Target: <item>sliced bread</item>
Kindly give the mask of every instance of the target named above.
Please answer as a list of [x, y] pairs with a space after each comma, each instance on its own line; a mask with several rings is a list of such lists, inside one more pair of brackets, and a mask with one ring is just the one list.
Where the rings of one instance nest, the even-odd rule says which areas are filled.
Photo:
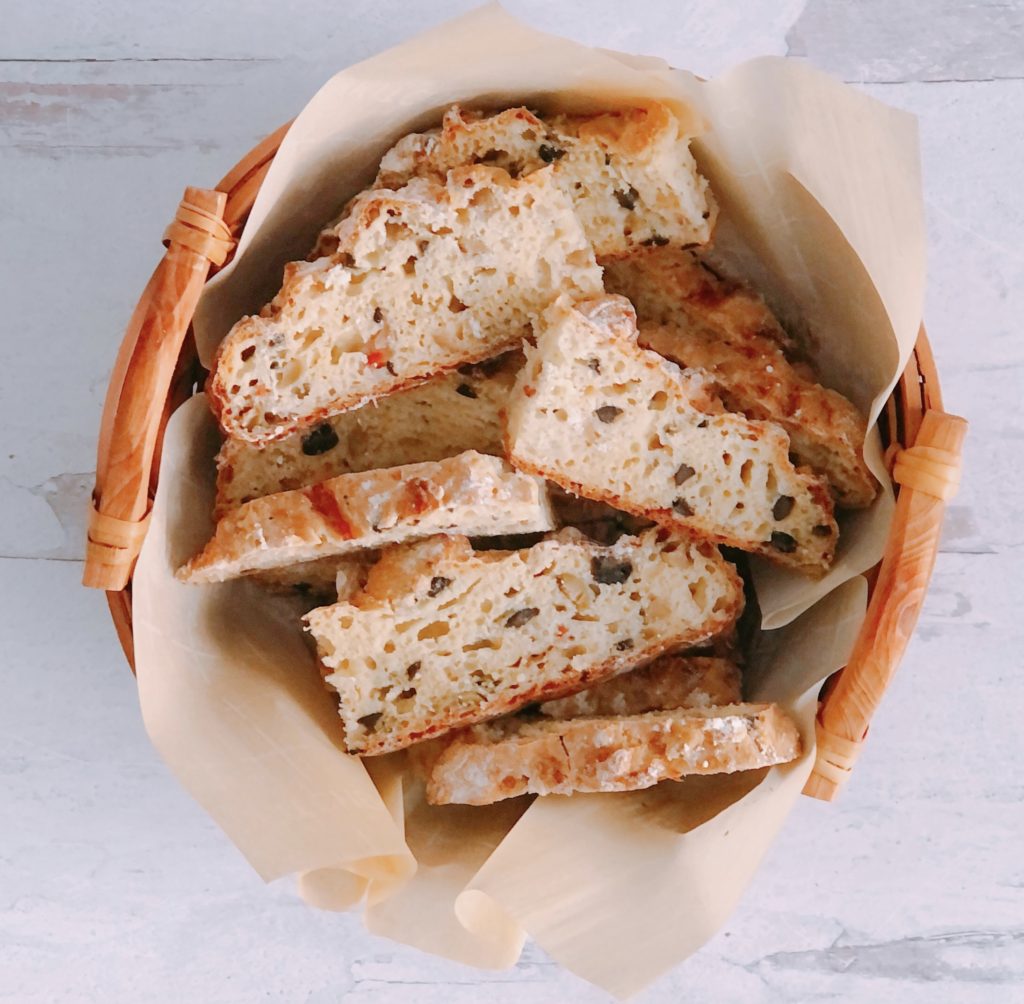
[[640, 665], [665, 651], [691, 645], [718, 634], [735, 622], [742, 607], [742, 582], [713, 545], [676, 540], [656, 529], [603, 548], [569, 529], [520, 552], [473, 552], [465, 538], [441, 536], [409, 546], [388, 549], [370, 572], [365, 589], [348, 602], [316, 609], [306, 615], [328, 684], [338, 691], [348, 750], [369, 755], [389, 752], [461, 726], [506, 714], [532, 702], [558, 696]]
[[434, 804], [486, 804], [528, 793], [544, 795], [635, 790], [691, 775], [729, 773], [789, 762], [801, 754], [800, 736], [794, 723], [778, 706], [770, 704], [738, 704], [721, 707], [673, 709], [626, 717], [604, 717], [557, 720], [510, 719], [473, 726], [458, 733], [434, 761], [427, 785], [427, 800]]
[[741, 284], [719, 278], [693, 253], [672, 248], [654, 248], [605, 264], [606, 290], [628, 296], [639, 318], [640, 343], [684, 366], [705, 369], [713, 378], [727, 409], [780, 424], [790, 436], [792, 453], [797, 459], [827, 477], [840, 506], [851, 508], [867, 507], [874, 498], [878, 487], [862, 456], [867, 423], [854, 405], [835, 391], [821, 387], [811, 367], [795, 355], [795, 346], [759, 295]]
[[[542, 118], [523, 107], [511, 108], [489, 116], [454, 106], [445, 114], [441, 128], [404, 137], [384, 156], [375, 186], [396, 189], [416, 176], [444, 180], [450, 170], [480, 163], [502, 168], [517, 178], [551, 167], [556, 182], [571, 199], [597, 256], [618, 255], [647, 244], [702, 245], [710, 239], [717, 211], [706, 181], [699, 173], [689, 147], [694, 129], [661, 103], [589, 115], [555, 115]], [[321, 249], [332, 250], [333, 236], [328, 232], [322, 238]]]
[[573, 493], [600, 500], [671, 528], [763, 555], [773, 561], [812, 574], [822, 574], [832, 562], [838, 532], [826, 480], [789, 462], [789, 437], [777, 425], [724, 412], [706, 380], [637, 345], [636, 315], [628, 301], [619, 296], [605, 296], [573, 305], [562, 300], [549, 311], [535, 347], [531, 347], [507, 408], [506, 451], [513, 463], [522, 470], [541, 475]]
[[587, 296], [601, 290], [601, 273], [571, 203], [548, 170], [515, 181], [502, 169], [478, 166], [451, 172], [444, 183], [416, 178], [399, 192], [372, 190], [355, 199], [351, 213], [336, 228], [338, 247], [329, 257], [286, 265], [282, 289], [260, 315], [241, 319], [221, 344], [206, 389], [225, 434], [259, 444], [275, 440], [461, 364], [480, 361], [516, 347], [531, 331], [534, 320], [561, 291]]
[[309, 431], [294, 434], [261, 447], [240, 439], [226, 439], [217, 457], [216, 518], [246, 502], [270, 494], [305, 487], [347, 473], [441, 459], [469, 450], [498, 455], [502, 453], [500, 413], [523, 360], [521, 352], [512, 352], [478, 364], [468, 364], [353, 411], [340, 414]]
[[713, 380], [716, 391], [729, 411], [740, 412], [749, 418], [773, 422], [789, 434], [791, 452], [797, 461], [826, 476], [839, 506], [861, 509], [871, 504], [877, 492], [877, 484], [863, 458], [863, 445], [866, 434], [866, 420], [847, 398], [798, 373], [776, 346], [761, 339], [746, 345], [727, 342], [700, 328], [691, 329], [640, 324], [639, 343], [685, 368], [701, 369]]
[[741, 702], [741, 680], [739, 667], [731, 659], [666, 653], [646, 666], [599, 683], [573, 695], [542, 703], [538, 710], [546, 717], [565, 719], [593, 716], [635, 715], [651, 711], [685, 707], [708, 707]]
[[309, 487], [259, 498], [227, 513], [217, 524], [212, 541], [177, 573], [180, 579], [195, 583], [221, 581], [249, 573], [289, 567], [319, 559], [344, 556], [389, 544], [451, 531], [483, 536], [552, 529], [553, 519], [542, 480], [513, 471], [503, 460], [470, 451], [444, 460], [344, 475]]
[[797, 343], [782, 327], [761, 296], [749, 288], [716, 274], [692, 251], [671, 247], [650, 247], [616, 259], [603, 262], [605, 291], [626, 296], [633, 304], [641, 324], [662, 324], [684, 329], [705, 328], [723, 341], [743, 346], [762, 341], [774, 344], [794, 356], [798, 354]]

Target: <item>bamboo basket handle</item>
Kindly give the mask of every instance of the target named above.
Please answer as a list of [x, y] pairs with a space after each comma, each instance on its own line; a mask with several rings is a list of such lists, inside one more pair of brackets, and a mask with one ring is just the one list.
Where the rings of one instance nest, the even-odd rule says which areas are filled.
[[152, 467], [172, 377], [202, 288], [212, 266], [222, 265], [235, 245], [224, 215], [227, 197], [223, 192], [189, 187], [163, 237], [167, 250], [150, 279], [129, 322], [108, 387], [98, 445], [96, 482], [89, 522], [83, 585], [115, 592], [127, 587], [148, 524]]
[[870, 722], [896, 670], [916, 625], [935, 561], [946, 503], [955, 495], [960, 479], [961, 455], [967, 424], [965, 420], [935, 409], [925, 410], [911, 447], [895, 452], [894, 480], [901, 486], [885, 551], [865, 619], [848, 662], [827, 693], [816, 722], [817, 758], [803, 793], [829, 802], [835, 798], [849, 775], [865, 740]]

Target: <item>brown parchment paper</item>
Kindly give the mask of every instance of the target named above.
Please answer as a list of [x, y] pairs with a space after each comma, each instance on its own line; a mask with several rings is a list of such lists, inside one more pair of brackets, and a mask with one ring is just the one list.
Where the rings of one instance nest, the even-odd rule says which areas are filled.
[[[844, 522], [839, 561], [817, 584], [759, 567], [756, 586], [770, 643], [756, 659], [753, 698], [779, 699], [798, 717], [807, 749], [798, 763], [752, 775], [665, 784], [646, 792], [509, 802], [486, 808], [428, 807], [399, 755], [362, 763], [339, 749], [334, 700], [323, 688], [298, 626], [299, 608], [241, 582], [198, 588], [177, 584], [172, 571], [208, 538], [216, 431], [201, 395], [180, 408], [167, 427], [158, 496], [134, 581], [136, 659], [144, 720], [154, 743], [174, 772], [266, 879], [295, 872], [303, 898], [315, 906], [344, 910], [364, 898], [371, 931], [480, 967], [511, 965], [528, 933], [564, 965], [618, 995], [630, 994], [699, 947], [726, 918], [804, 783], [813, 759], [813, 714], [818, 683], [844, 663], [866, 607], [866, 587], [859, 573], [879, 560], [891, 512], [891, 495]], [[197, 341], [205, 361], [239, 315], [257, 310], [277, 290], [284, 262], [304, 256], [318, 229], [372, 176], [381, 154], [401, 133], [433, 124], [450, 103], [588, 108], [658, 97], [707, 127], [694, 149], [724, 209], [715, 248], [734, 271], [755, 280], [785, 318], [805, 326], [826, 381], [845, 391], [874, 417], [912, 349], [923, 298], [923, 230], [914, 120], [802, 66], [776, 59], [756, 60], [708, 83], [656, 60], [594, 50], [532, 30], [492, 4], [334, 76], [297, 117], [264, 183], [232, 264], [208, 285], [195, 320]], [[876, 438], [869, 452], [882, 473]]]
[[165, 437], [160, 479], [171, 489], [158, 491], [147, 536], [133, 579], [133, 621], [137, 677], [142, 715], [151, 740], [184, 786], [213, 817], [266, 881], [299, 871], [312, 900], [340, 907], [355, 904], [368, 892], [374, 899], [405, 879], [416, 868], [402, 833], [359, 759], [345, 754], [338, 743], [337, 713], [297, 625], [302, 609], [292, 602], [268, 598], [246, 581], [237, 581], [199, 590], [176, 581], [172, 573], [210, 536], [214, 457], [219, 436], [203, 394], [187, 402], [170, 418]]

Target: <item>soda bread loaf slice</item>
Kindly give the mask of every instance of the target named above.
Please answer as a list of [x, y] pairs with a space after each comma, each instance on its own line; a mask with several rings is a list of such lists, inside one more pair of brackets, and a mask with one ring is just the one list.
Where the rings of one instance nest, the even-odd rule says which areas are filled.
[[684, 707], [706, 707], [738, 703], [742, 700], [740, 670], [733, 660], [722, 658], [665, 654], [646, 666], [602, 682], [573, 695], [542, 703], [539, 708], [540, 713], [549, 718], [566, 719], [588, 716], [615, 716], [640, 714], [652, 711]]
[[606, 296], [572, 305], [562, 301], [549, 311], [535, 347], [530, 348], [507, 409], [506, 452], [514, 464], [522, 470], [541, 475], [573, 493], [604, 501], [667, 527], [761, 554], [775, 562], [812, 574], [822, 574], [832, 562], [837, 534], [827, 482], [808, 470], [794, 468], [788, 457], [790, 439], [778, 426], [723, 412], [701, 375], [687, 374], [654, 352], [638, 347], [634, 308], [621, 296]]
[[216, 518], [246, 502], [270, 494], [305, 487], [347, 473], [440, 459], [470, 450], [497, 455], [502, 453], [500, 413], [524, 359], [520, 352], [512, 352], [478, 364], [468, 364], [353, 411], [343, 413], [308, 431], [297, 433], [261, 447], [239, 439], [226, 439], [217, 457]]
[[795, 358], [795, 346], [758, 294], [738, 284], [719, 278], [692, 253], [668, 247], [648, 250], [605, 264], [606, 290], [627, 296], [633, 303], [639, 319], [640, 343], [685, 367], [702, 368], [711, 375], [727, 408], [752, 418], [774, 421], [788, 432], [794, 457], [827, 477], [840, 506], [851, 508], [867, 507], [875, 497], [878, 486], [862, 458], [867, 423], [852, 403], [836, 392], [821, 386], [809, 365]]
[[347, 749], [369, 755], [389, 752], [468, 724], [503, 715], [530, 703], [569, 692], [640, 665], [667, 650], [697, 644], [734, 624], [742, 607], [742, 583], [732, 566], [710, 544], [680, 541], [656, 529], [604, 548], [568, 529], [523, 551], [473, 553], [466, 538], [442, 536], [404, 547], [390, 548], [371, 570], [364, 591], [349, 602], [312, 610], [305, 619], [316, 642], [327, 683], [338, 691]]
[[265, 496], [231, 511], [217, 524], [214, 535], [203, 551], [179, 570], [178, 577], [192, 583], [220, 581], [253, 572], [278, 569], [450, 531], [481, 535], [550, 530], [554, 525], [543, 481], [511, 470], [503, 460], [470, 451], [444, 460], [344, 475], [307, 488]]
[[416, 178], [400, 191], [368, 191], [355, 200], [350, 215], [337, 225], [338, 249], [328, 257], [286, 265], [282, 289], [260, 315], [241, 319], [220, 345], [207, 389], [225, 434], [259, 444], [278, 439], [460, 364], [479, 361], [516, 347], [531, 331], [535, 318], [562, 290], [584, 296], [601, 290], [601, 273], [571, 204], [548, 170], [517, 180], [497, 168], [481, 166], [450, 172], [445, 183]]
[[[669, 654], [660, 656], [647, 666], [603, 681], [576, 694], [540, 704], [537, 710], [546, 717], [563, 720], [583, 717], [632, 715], [681, 707], [706, 708], [742, 702], [740, 670], [736, 662], [727, 658]], [[410, 747], [410, 766], [424, 782], [428, 780], [434, 764], [448, 743], [460, 734], [456, 732]]]
[[[598, 114], [539, 116], [520, 106], [488, 116], [454, 106], [445, 114], [441, 128], [407, 136], [384, 156], [375, 186], [394, 190], [416, 176], [444, 180], [450, 170], [479, 163], [500, 167], [516, 178], [550, 167], [559, 186], [570, 197], [587, 236], [598, 256], [618, 255], [646, 244], [702, 245], [710, 239], [717, 211], [706, 180], [700, 175], [689, 147], [697, 123], [685, 123], [665, 105], [657, 103]], [[326, 233], [320, 248], [331, 248], [331, 236]]]
[[853, 404], [840, 394], [802, 376], [775, 345], [760, 339], [744, 346], [721, 340], [706, 330], [640, 324], [639, 343], [685, 368], [700, 369], [713, 380], [716, 391], [729, 411], [740, 412], [749, 418], [773, 422], [789, 434], [791, 454], [799, 461], [827, 478], [839, 506], [864, 509], [874, 500], [878, 485], [864, 461], [862, 449], [867, 430], [866, 421]]
[[796, 725], [778, 706], [770, 704], [738, 704], [721, 707], [673, 709], [626, 717], [603, 717], [556, 720], [511, 719], [473, 726], [457, 734], [434, 762], [426, 788], [427, 801], [433, 804], [486, 804], [528, 793], [543, 795], [635, 790], [691, 775], [738, 772], [789, 762], [801, 754], [801, 741]]
[[[761, 296], [749, 288], [718, 275], [691, 251], [674, 247], [650, 247], [616, 259], [603, 262], [606, 292], [626, 296], [634, 305], [640, 324], [659, 324], [687, 330], [695, 327], [708, 330], [720, 340], [742, 346], [765, 341], [782, 349], [795, 359], [799, 356], [799, 347], [794, 339], [784, 330]], [[813, 377], [809, 370], [803, 375]]]

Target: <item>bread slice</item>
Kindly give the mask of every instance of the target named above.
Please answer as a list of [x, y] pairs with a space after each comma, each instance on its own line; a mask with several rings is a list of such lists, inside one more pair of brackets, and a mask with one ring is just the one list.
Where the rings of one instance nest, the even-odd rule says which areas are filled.
[[754, 344], [742, 346], [720, 340], [703, 329], [692, 330], [640, 324], [639, 343], [685, 368], [700, 369], [709, 376], [726, 407], [750, 418], [773, 422], [789, 434], [791, 454], [800, 462], [826, 477], [839, 506], [850, 508], [869, 507], [877, 492], [877, 483], [863, 459], [863, 445], [867, 430], [866, 420], [846, 397], [800, 375], [775, 345]]
[[503, 460], [470, 451], [444, 460], [344, 475], [310, 487], [259, 498], [231, 511], [217, 525], [214, 536], [203, 551], [179, 570], [178, 578], [195, 583], [220, 581], [249, 573], [284, 568], [315, 560], [341, 556], [446, 531], [485, 535], [552, 529], [554, 523], [542, 481], [510, 470]]
[[742, 700], [740, 670], [734, 661], [723, 658], [667, 654], [661, 656], [648, 665], [597, 684], [573, 695], [542, 703], [538, 710], [546, 717], [566, 719], [588, 716], [615, 716], [640, 714], [652, 711], [686, 707], [706, 707], [738, 703]]
[[[454, 106], [445, 114], [441, 128], [406, 136], [384, 156], [375, 186], [395, 190], [415, 176], [443, 181], [450, 170], [481, 163], [497, 166], [520, 178], [549, 167], [561, 189], [570, 197], [597, 256], [618, 255], [646, 244], [702, 245], [710, 239], [717, 210], [706, 180], [700, 175], [689, 147], [693, 130], [663, 104], [654, 104], [583, 116], [554, 115], [542, 118], [523, 107], [511, 108], [489, 116]], [[326, 233], [320, 249], [332, 249], [332, 236]]]
[[[574, 695], [542, 703], [537, 710], [546, 717], [563, 720], [591, 716], [623, 716], [676, 708], [705, 708], [741, 702], [741, 676], [736, 662], [728, 658], [667, 654], [659, 657], [647, 666], [606, 680]], [[408, 750], [410, 767], [425, 783], [429, 778], [435, 762], [448, 744], [461, 733], [454, 733], [418, 743]]]
[[478, 364], [468, 364], [353, 411], [338, 415], [307, 432], [297, 433], [261, 447], [239, 439], [226, 439], [217, 457], [216, 518], [246, 502], [270, 494], [305, 487], [347, 473], [441, 459], [470, 450], [497, 455], [502, 453], [500, 413], [524, 359], [520, 352], [512, 352]]
[[822, 574], [833, 560], [837, 531], [827, 482], [808, 470], [794, 468], [788, 458], [789, 437], [776, 425], [724, 412], [701, 375], [684, 373], [656, 353], [638, 347], [634, 308], [621, 296], [606, 296], [573, 305], [561, 302], [549, 311], [535, 347], [530, 349], [508, 406], [506, 448], [509, 457], [519, 469], [543, 476], [574, 493], [598, 499], [668, 527], [764, 555], [772, 561], [812, 574]]
[[634, 790], [696, 774], [730, 773], [789, 762], [801, 754], [800, 736], [794, 723], [778, 706], [770, 704], [738, 704], [721, 707], [675, 709], [625, 717], [604, 717], [555, 720], [511, 719], [473, 726], [457, 734], [433, 764], [426, 791], [428, 803], [482, 805], [528, 793], [544, 795]]
[[371, 570], [365, 590], [349, 602], [312, 610], [305, 619], [315, 639], [328, 684], [338, 691], [348, 750], [369, 755], [389, 752], [461, 726], [505, 714], [532, 702], [561, 695], [642, 664], [667, 650], [697, 644], [734, 624], [742, 607], [742, 583], [732, 567], [711, 544], [674, 540], [658, 529], [604, 548], [568, 529], [526, 550], [507, 552], [473, 552], [465, 538], [440, 536], [414, 545], [389, 549]]
[[[626, 296], [634, 305], [640, 324], [659, 324], [687, 330], [695, 328], [705, 329], [719, 340], [742, 346], [767, 342], [782, 349], [793, 359], [799, 358], [799, 345], [783, 328], [760, 296], [750, 288], [717, 275], [694, 252], [674, 247], [651, 247], [617, 259], [603, 262], [606, 292]], [[813, 376], [806, 370], [804, 376]]]
[[450, 172], [445, 183], [416, 178], [400, 191], [369, 191], [356, 199], [350, 215], [337, 226], [338, 249], [328, 257], [286, 265], [283, 288], [259, 316], [242, 318], [222, 342], [206, 389], [225, 434], [259, 444], [274, 440], [459, 365], [487, 359], [517, 346], [531, 331], [535, 318], [562, 290], [585, 296], [601, 290], [601, 274], [571, 203], [547, 170], [516, 181], [500, 169], [479, 166]]
[[640, 342], [684, 367], [704, 369], [711, 376], [726, 407], [752, 418], [775, 422], [788, 432], [794, 457], [827, 477], [839, 505], [849, 508], [867, 507], [877, 494], [877, 483], [864, 462], [862, 450], [867, 423], [854, 405], [837, 392], [822, 387], [808, 365], [794, 357], [795, 347], [762, 300], [754, 291], [716, 276], [693, 253], [671, 248], [659, 248], [637, 253], [628, 258], [606, 263], [605, 276], [607, 291], [624, 294], [632, 301], [639, 317]]

